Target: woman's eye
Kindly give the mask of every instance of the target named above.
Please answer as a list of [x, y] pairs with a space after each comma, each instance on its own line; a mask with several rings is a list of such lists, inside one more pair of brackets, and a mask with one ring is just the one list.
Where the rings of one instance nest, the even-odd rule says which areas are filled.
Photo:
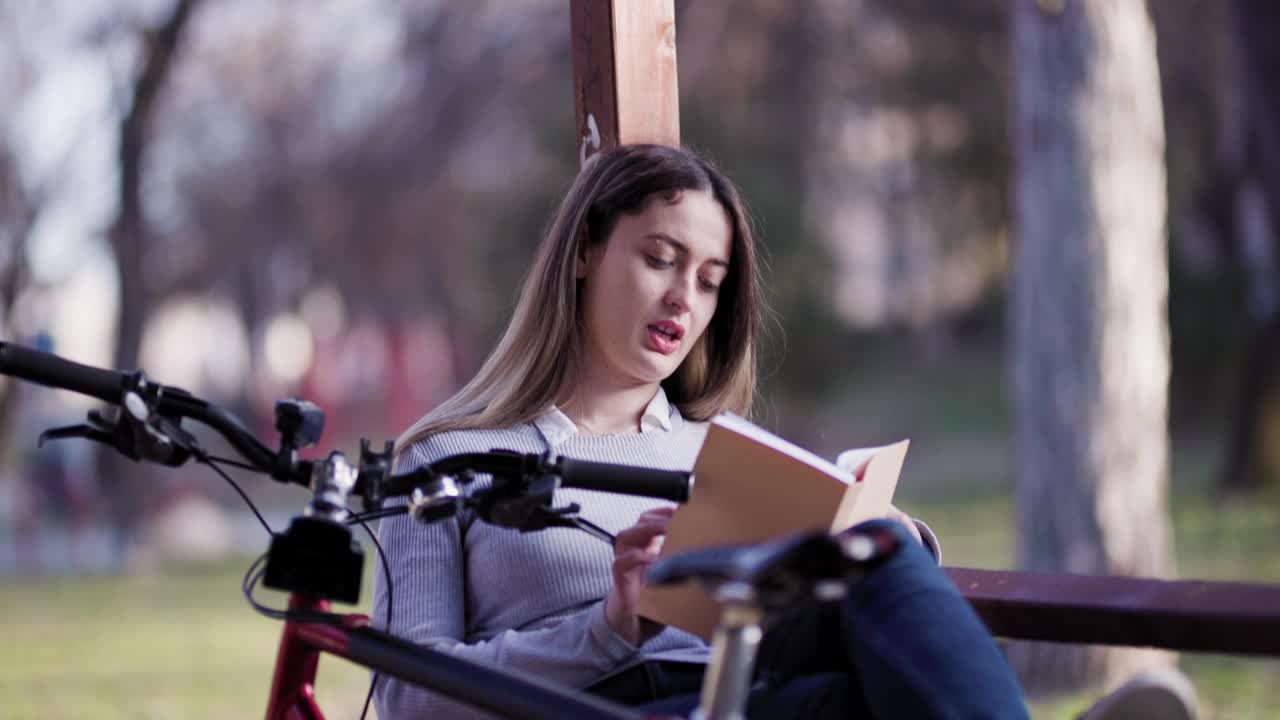
[[645, 254], [646, 259], [649, 265], [658, 269], [664, 269], [672, 266], [673, 262], [657, 256]]
[[718, 291], [719, 285], [704, 278], [699, 278], [699, 285], [704, 291], [711, 292]]

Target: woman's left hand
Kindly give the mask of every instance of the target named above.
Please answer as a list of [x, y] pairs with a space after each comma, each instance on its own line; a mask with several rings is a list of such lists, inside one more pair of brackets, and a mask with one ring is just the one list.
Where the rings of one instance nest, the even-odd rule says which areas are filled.
[[908, 529], [909, 533], [915, 540], [923, 545], [924, 543], [921, 533], [911, 517], [891, 504], [885, 516], [885, 517], [898, 522]]

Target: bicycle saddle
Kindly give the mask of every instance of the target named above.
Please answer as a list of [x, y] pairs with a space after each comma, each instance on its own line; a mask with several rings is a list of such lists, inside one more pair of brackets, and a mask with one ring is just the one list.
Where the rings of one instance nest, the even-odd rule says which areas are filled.
[[822, 531], [807, 531], [759, 544], [715, 547], [681, 553], [658, 561], [648, 571], [648, 581], [655, 585], [675, 584], [689, 580], [697, 580], [714, 589], [732, 584], [749, 586], [754, 603], [767, 607], [785, 605], [813, 594], [833, 599], [843, 594], [843, 582], [839, 582], [851, 569], [851, 561], [835, 538]]
[[894, 551], [897, 542], [890, 533], [878, 530], [867, 532], [852, 530], [833, 536], [823, 531], [814, 530], [789, 535], [759, 544], [714, 547], [684, 552], [658, 561], [650, 568], [646, 579], [653, 585], [670, 585], [694, 579], [714, 588], [732, 583], [748, 585], [752, 588], [755, 602], [764, 606], [775, 606], [796, 601], [807, 595], [816, 595], [821, 599], [837, 599], [843, 595], [846, 580], [863, 565]]

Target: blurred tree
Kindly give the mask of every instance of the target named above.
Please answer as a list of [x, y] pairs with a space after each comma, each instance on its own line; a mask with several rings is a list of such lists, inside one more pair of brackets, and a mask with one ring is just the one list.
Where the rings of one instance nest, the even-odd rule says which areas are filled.
[[1280, 240], [1277, 234], [1277, 139], [1272, 118], [1277, 114], [1273, 72], [1280, 58], [1258, 30], [1277, 20], [1274, 4], [1251, 2], [1204, 3], [1193, 0], [1171, 0], [1151, 5], [1158, 33], [1165, 101], [1170, 177], [1171, 270], [1170, 317], [1173, 352], [1172, 413], [1175, 430], [1206, 433], [1221, 441], [1217, 485], [1231, 491], [1251, 491], [1280, 477], [1280, 465], [1268, 458], [1269, 408], [1279, 407], [1275, 369], [1280, 363]]
[[[1016, 0], [1012, 3], [1015, 88], [1015, 245], [1010, 314], [1021, 565], [1032, 570], [1159, 576], [1173, 573], [1172, 542], [1167, 505], [1169, 355], [1167, 313], [1166, 175], [1164, 131], [1154, 33], [1145, 4], [1119, 0]], [[1097, 681], [1111, 683], [1140, 667], [1168, 661], [1165, 656], [1145, 651], [1019, 644], [1011, 652], [1032, 690], [1070, 688]]]
[[[155, 184], [174, 195], [164, 231], [154, 234], [145, 260], [155, 310], [166, 297], [214, 298], [234, 304], [253, 346], [253, 365], [242, 403], [262, 412], [277, 393], [314, 391], [314, 386], [265, 384], [264, 335], [273, 318], [298, 312], [317, 287], [341, 296], [338, 334], [325, 338], [318, 363], [343, 355], [373, 376], [365, 388], [349, 382], [326, 398], [331, 430], [345, 427], [373, 436], [396, 432], [440, 397], [405, 393], [404, 382], [451, 387], [476, 368], [501, 324], [554, 195], [573, 177], [572, 155], [546, 141], [547, 127], [572, 120], [566, 13], [555, 4], [538, 0], [430, 5], [375, 2], [353, 8], [350, 3], [281, 0], [268, 6], [250, 2], [216, 4], [201, 13], [187, 58], [175, 68], [174, 89], [158, 116]], [[408, 373], [378, 367], [386, 348], [426, 326], [438, 329], [428, 350], [408, 357]], [[359, 325], [370, 328], [368, 348], [352, 347], [342, 333]], [[230, 16], [249, 12], [256, 22], [229, 32]], [[352, 440], [328, 433], [323, 443]]]
[[160, 27], [142, 29], [143, 60], [132, 90], [129, 106], [121, 121], [118, 151], [119, 176], [117, 216], [109, 233], [121, 280], [118, 333], [114, 367], [121, 368], [136, 368], [147, 304], [144, 287], [142, 259], [148, 233], [143, 203], [142, 183], [152, 115], [179, 47], [183, 31], [198, 0], [176, 0], [170, 15]]
[[815, 156], [811, 145], [822, 100], [822, 54], [829, 49], [826, 36], [818, 34], [826, 18], [816, 2], [779, 3], [768, 0], [748, 0], [736, 3], [678, 3], [682, 140], [718, 160], [739, 185], [756, 220], [769, 265], [768, 295], [784, 329], [769, 333], [764, 349], [765, 396], [770, 398], [771, 407], [761, 408], [764, 422], [785, 427], [792, 436], [804, 437], [818, 431], [813, 416], [804, 413], [840, 364], [832, 361], [831, 331], [840, 324], [829, 306], [830, 250], [819, 242], [803, 199]]
[[[15, 159], [7, 148], [0, 148], [0, 339], [15, 341], [15, 307], [19, 296], [30, 280], [25, 254], [29, 233], [38, 211], [38, 204], [29, 197], [19, 175]], [[0, 394], [0, 438], [10, 437], [9, 429], [18, 394], [10, 391]], [[0, 452], [0, 462], [4, 453]]]
[[1205, 3], [1198, 0], [1169, 0], [1149, 5], [1156, 28], [1165, 119], [1169, 198], [1169, 315], [1171, 348], [1170, 423], [1173, 437], [1190, 439], [1222, 435], [1230, 392], [1245, 337], [1240, 323], [1223, 322], [1223, 317], [1237, 313], [1235, 295], [1240, 282], [1218, 224], [1226, 210], [1224, 184], [1219, 181], [1220, 135], [1236, 133], [1222, 123], [1236, 113], [1226, 111], [1233, 102], [1236, 73], [1229, 71], [1227, 59], [1235, 53], [1234, 42], [1226, 33], [1228, 3]]
[[965, 315], [990, 309], [1005, 277], [1007, 137], [1003, 115], [990, 109], [1007, 107], [1006, 28], [1001, 0], [940, 5], [919, 0], [844, 2], [748, 0], [735, 3], [678, 4], [683, 138], [723, 160], [761, 221], [760, 235], [770, 257], [769, 289], [783, 329], [769, 345], [763, 394], [772, 401], [765, 418], [799, 439], [816, 438], [830, 427], [828, 415], [812, 412], [878, 356], [902, 357], [904, 343], [892, 342], [889, 334], [907, 335], [922, 361], [936, 355]]
[[[0, 339], [19, 341], [16, 312], [19, 298], [31, 281], [27, 257], [28, 243], [33, 228], [44, 204], [44, 198], [49, 189], [61, 181], [60, 168], [39, 183], [24, 182], [18, 158], [14, 148], [7, 144], [0, 146]], [[0, 95], [13, 99], [23, 98], [34, 83], [36, 71], [18, 34], [22, 25], [17, 8], [5, 4], [0, 10], [0, 31], [4, 36], [0, 45], [4, 70], [0, 75]], [[0, 394], [0, 438], [13, 437], [9, 431], [18, 409], [18, 392], [7, 391]], [[0, 138], [8, 138], [12, 132], [10, 124], [15, 118], [12, 112], [0, 114]], [[0, 467], [4, 467], [6, 444], [0, 443]]]
[[[114, 367], [124, 369], [136, 368], [148, 303], [146, 296], [142, 260], [148, 234], [142, 188], [151, 117], [179, 47], [184, 29], [198, 0], [176, 0], [169, 16], [159, 27], [143, 29], [141, 39], [143, 47], [141, 64], [133, 86], [129, 106], [121, 121], [118, 150], [119, 179], [117, 215], [109, 234], [120, 278], [120, 294]], [[144, 508], [144, 483], [138, 481], [133, 463], [112, 452], [101, 452], [99, 456], [99, 475], [107, 483], [117, 531], [127, 540]]]
[[[211, 130], [202, 105], [227, 103], [236, 109], [236, 117], [218, 121], [243, 127], [244, 144], [219, 158], [219, 165], [186, 167], [178, 175], [189, 214], [189, 226], [180, 238], [186, 258], [171, 269], [169, 287], [205, 289], [236, 277], [247, 326], [254, 331], [275, 312], [292, 307], [308, 286], [328, 282], [340, 288], [352, 316], [370, 315], [392, 325], [429, 313], [440, 313], [451, 325], [462, 369], [474, 366], [513, 291], [510, 283], [492, 283], [485, 277], [489, 260], [495, 253], [508, 262], [532, 251], [537, 232], [527, 226], [519, 239], [486, 232], [497, 220], [481, 207], [537, 174], [547, 163], [523, 112], [540, 115], [548, 77], [567, 82], [567, 45], [547, 42], [561, 19], [540, 6], [496, 11], [490, 2], [385, 8], [400, 28], [399, 51], [379, 76], [366, 79], [395, 87], [382, 101], [369, 104], [348, 123], [336, 126], [330, 113], [316, 111], [351, 101], [343, 96], [368, 90], [340, 83], [341, 55], [293, 47], [295, 32], [287, 16], [252, 43], [255, 62], [243, 63], [245, 37], [207, 48], [204, 57], [214, 67], [216, 95], [184, 109], [182, 117], [170, 119], [172, 135], [192, 143]], [[258, 74], [253, 66], [263, 61], [287, 68], [294, 79], [286, 85]], [[563, 104], [571, 97], [566, 85], [562, 97], [544, 100]], [[308, 12], [307, 3], [295, 3], [291, 11]], [[288, 278], [274, 271], [287, 266]]]
[[1218, 214], [1217, 228], [1232, 249], [1243, 280], [1238, 286], [1246, 330], [1245, 351], [1227, 429], [1225, 460], [1220, 481], [1223, 488], [1236, 491], [1256, 491], [1268, 481], [1280, 483], [1280, 467], [1268, 466], [1262, 456], [1267, 428], [1263, 421], [1269, 408], [1280, 407], [1280, 285], [1280, 171], [1280, 76], [1280, 51], [1269, 34], [1280, 20], [1280, 8], [1274, 3], [1255, 0], [1237, 0], [1226, 8], [1228, 57], [1220, 74], [1223, 91], [1217, 146], [1217, 168], [1226, 192], [1226, 212]]

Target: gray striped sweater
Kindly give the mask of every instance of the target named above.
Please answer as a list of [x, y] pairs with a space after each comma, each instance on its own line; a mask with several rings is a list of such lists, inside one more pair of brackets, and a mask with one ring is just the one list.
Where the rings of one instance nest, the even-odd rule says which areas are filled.
[[[527, 534], [489, 525], [466, 515], [424, 526], [404, 516], [382, 520], [378, 535], [387, 553], [394, 600], [391, 632], [411, 641], [470, 660], [523, 670], [580, 689], [621, 667], [658, 652], [680, 650], [705, 658], [706, 644], [695, 636], [669, 627], [639, 647], [632, 646], [606, 626], [602, 603], [611, 586], [612, 549], [604, 542], [578, 530], [555, 528]], [[690, 470], [707, 431], [707, 424], [685, 421], [673, 410], [671, 430], [612, 436], [571, 435], [558, 440], [554, 452], [579, 459], [671, 469]], [[550, 448], [542, 433], [532, 424], [505, 430], [446, 432], [412, 445], [399, 469], [407, 470], [452, 454], [503, 448], [521, 452], [541, 452]], [[380, 719], [488, 717], [411, 685], [383, 677], [375, 699]], [[662, 505], [662, 501], [606, 493], [568, 489], [557, 492], [556, 504], [580, 503], [583, 517], [614, 533], [634, 524], [641, 512]], [[374, 626], [385, 627], [388, 596], [380, 566], [375, 572]]]

